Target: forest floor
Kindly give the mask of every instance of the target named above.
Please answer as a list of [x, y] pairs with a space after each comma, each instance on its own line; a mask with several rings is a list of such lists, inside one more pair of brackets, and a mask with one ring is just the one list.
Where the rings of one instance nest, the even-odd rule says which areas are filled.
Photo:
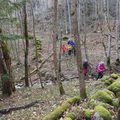
[[[58, 86], [56, 85], [48, 85], [43, 89], [41, 89], [40, 85], [34, 85], [33, 87], [29, 88], [23, 88], [19, 89], [10, 97], [6, 98], [2, 98], [0, 102], [0, 109], [7, 108], [14, 106], [21, 106], [32, 102], [38, 100], [40, 100], [40, 103], [38, 103], [33, 106], [29, 108], [24, 109], [15, 111], [13, 111], [9, 114], [3, 115], [1, 114], [0, 120], [42, 120], [43, 116], [54, 109], [57, 106], [64, 100], [67, 98], [71, 98], [71, 97], [79, 95], [79, 81], [77, 80], [73, 80], [71, 81], [67, 81], [63, 82], [64, 88], [66, 93], [64, 96], [60, 96], [59, 93]], [[96, 89], [104, 88], [104, 85], [99, 81], [86, 81], [87, 89], [87, 95], [89, 96], [96, 92], [98, 90]]]
[[[37, 82], [33, 87], [27, 88], [22, 87], [24, 88], [17, 89], [17, 90], [13, 95], [8, 98], [4, 98], [0, 95], [0, 109], [7, 108], [15, 106], [19, 106], [23, 105], [28, 104], [37, 100], [41, 101], [33, 106], [27, 109], [20, 110], [16, 111], [12, 111], [10, 114], [4, 115], [0, 115], [0, 120], [41, 120], [45, 114], [46, 114], [51, 111], [59, 104], [64, 100], [67, 98], [79, 95], [79, 81], [75, 79], [68, 81], [64, 81], [63, 83], [66, 93], [64, 96], [60, 96], [59, 93], [58, 86], [56, 85], [45, 85], [45, 89], [41, 89], [41, 87], [39, 83], [38, 75], [34, 75], [30, 77], [33, 82], [37, 78]], [[88, 54], [90, 62], [94, 65], [92, 66], [95, 67], [99, 61], [105, 61], [105, 59], [104, 50], [102, 45], [100, 42], [100, 33], [94, 33], [92, 34], [88, 34], [87, 37], [87, 42]], [[74, 56], [62, 56], [62, 73], [68, 78], [72, 77], [76, 77], [77, 75], [76, 60]], [[44, 35], [41, 39], [42, 41], [43, 59], [47, 58], [52, 52], [52, 40], [50, 39], [50, 35]], [[17, 81], [19, 81], [22, 76], [23, 78], [24, 72], [24, 58], [23, 49], [20, 49], [19, 52], [20, 60], [22, 64], [18, 65], [14, 65], [14, 72], [16, 80]], [[86, 81], [87, 87], [87, 92], [88, 96], [92, 94], [99, 89], [104, 87], [104, 85], [99, 81], [95, 81], [91, 80], [93, 81]], [[48, 72], [49, 73], [53, 75], [54, 73], [53, 65], [53, 61], [51, 57], [44, 65], [42, 69], [42, 71]], [[34, 70], [35, 68], [35, 61], [31, 61], [34, 54], [34, 47], [33, 49], [34, 42], [30, 40], [30, 52], [29, 57], [30, 71]], [[116, 55], [115, 50], [114, 38], [113, 40], [112, 38], [112, 61], [113, 61]], [[82, 49], [83, 57], [84, 59], [84, 49], [82, 45]], [[49, 36], [45, 40], [44, 36]], [[107, 45], [107, 41], [105, 41], [106, 43]], [[66, 41], [63, 42], [66, 43]], [[22, 42], [21, 45], [22, 47]]]

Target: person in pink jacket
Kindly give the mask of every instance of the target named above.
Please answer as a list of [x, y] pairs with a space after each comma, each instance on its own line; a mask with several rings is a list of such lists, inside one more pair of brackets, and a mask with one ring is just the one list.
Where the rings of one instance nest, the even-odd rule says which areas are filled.
[[103, 77], [104, 73], [107, 68], [104, 63], [105, 62], [100, 62], [97, 66], [96, 73], [97, 71], [97, 75], [98, 73], [97, 79], [99, 79]]

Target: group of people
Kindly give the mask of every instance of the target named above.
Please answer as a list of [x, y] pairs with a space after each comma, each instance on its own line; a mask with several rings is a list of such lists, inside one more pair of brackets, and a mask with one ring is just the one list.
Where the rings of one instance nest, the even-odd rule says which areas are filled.
[[64, 44], [62, 45], [62, 49], [63, 55], [67, 53], [69, 55], [74, 55], [75, 56], [76, 55], [76, 51], [75, 47], [76, 45], [74, 41], [70, 39], [69, 39], [67, 43], [68, 44]]
[[[95, 74], [97, 75], [95, 75], [96, 79], [97, 80], [103, 77], [104, 74], [107, 69], [107, 68], [104, 62], [100, 61], [102, 62], [100, 62], [97, 64], [95, 72], [97, 72]], [[87, 77], [90, 70], [92, 69], [90, 65], [86, 59], [83, 63], [83, 70], [85, 80], [86, 78]]]
[[[76, 45], [75, 41], [74, 41], [71, 39], [69, 39], [66, 44], [63, 44], [61, 48], [62, 50], [63, 55], [67, 53], [69, 56], [74, 55], [75, 57], [76, 53], [76, 47], [75, 49]], [[93, 76], [97, 79], [95, 80], [102, 78], [104, 74], [104, 73], [107, 69], [107, 68], [104, 62], [103, 63], [102, 61], [98, 63], [96, 67], [95, 74], [94, 72], [95, 75]], [[91, 66], [86, 59], [85, 59], [83, 63], [83, 69], [84, 77], [85, 79], [88, 77], [89, 71], [93, 68]]]

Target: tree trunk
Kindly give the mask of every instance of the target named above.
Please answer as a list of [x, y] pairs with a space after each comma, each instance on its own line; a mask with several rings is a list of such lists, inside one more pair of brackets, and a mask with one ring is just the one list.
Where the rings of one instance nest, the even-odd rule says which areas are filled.
[[84, 78], [83, 75], [83, 71], [82, 60], [81, 45], [79, 36], [77, 20], [77, 3], [78, 5], [77, 0], [74, 0], [74, 6], [73, 7], [75, 12], [73, 22], [73, 31], [75, 39], [76, 45], [76, 55], [77, 67], [79, 79], [79, 83], [80, 93], [81, 98], [86, 98], [87, 97], [86, 92], [85, 82], [83, 78]]
[[119, 0], [117, 0], [116, 7], [116, 50], [117, 56], [116, 60], [120, 61], [119, 60], [119, 45], [118, 47], [119, 43], [118, 44], [120, 37], [119, 32], [120, 34], [120, 4]]
[[70, 36], [71, 39], [72, 30], [71, 19], [71, 13], [69, 0], [67, 0], [68, 11], [69, 23]]
[[29, 70], [28, 61], [28, 52], [29, 48], [28, 50], [29, 46], [28, 33], [27, 23], [27, 19], [26, 6], [26, 2], [23, 7], [24, 15], [24, 30], [25, 44], [26, 42], [25, 47], [25, 61], [24, 59], [25, 67], [25, 86], [28, 87], [29, 87], [29, 79], [28, 75], [29, 71], [28, 68]]
[[83, 1], [84, 8], [83, 12], [84, 10], [83, 17], [83, 23], [84, 27], [83, 25], [84, 31], [84, 40], [83, 44], [85, 53], [85, 60], [86, 58], [89, 62], [88, 55], [86, 42], [87, 38], [86, 22], [86, 13], [85, 15], [86, 11], [86, 0]]
[[110, 63], [111, 57], [110, 59], [111, 55], [111, 34], [109, 34], [108, 37], [108, 47], [107, 60], [107, 64], [109, 71], [111, 68], [111, 61]]
[[54, 32], [57, 32], [57, 10], [58, 0], [54, 0], [54, 19], [53, 32], [53, 36], [52, 34], [53, 40], [53, 55], [54, 63], [55, 73], [57, 80], [59, 88], [60, 94], [61, 95], [63, 95], [65, 93], [63, 87], [60, 77], [59, 68], [58, 63], [57, 52], [57, 48], [56, 37], [56, 33]]
[[[15, 87], [12, 75], [11, 63], [11, 59], [9, 53], [9, 49], [8, 51], [7, 45], [4, 41], [0, 40], [0, 71], [2, 83], [2, 91], [3, 95], [9, 95], [10, 96], [11, 95], [14, 90], [15, 92]], [[0, 30], [0, 34], [2, 34], [2, 30]]]
[[60, 45], [59, 56], [59, 60], [58, 69], [59, 83], [60, 94], [62, 95], [66, 94], [65, 93], [61, 80], [61, 71], [62, 73], [61, 69], [62, 71], [61, 66], [61, 57], [62, 49], [61, 51], [62, 45], [62, 30], [61, 32], [61, 36]]
[[[39, 71], [39, 67], [38, 62], [39, 64], [38, 51], [37, 42], [35, 30], [35, 25], [34, 12], [32, 2], [30, 1], [32, 13], [33, 25], [33, 33], [35, 45], [35, 49], [36, 59], [36, 65], [37, 71], [40, 81], [41, 87], [44, 88], [41, 77], [41, 72]], [[40, 57], [40, 56], [39, 55], [39, 57]]]
[[65, 19], [65, 31], [67, 35], [68, 33], [68, 26], [69, 28], [68, 23], [67, 14], [68, 16], [67, 11], [67, 0], [64, 0], [64, 6], [65, 4], [64, 9], [65, 13], [64, 11]]

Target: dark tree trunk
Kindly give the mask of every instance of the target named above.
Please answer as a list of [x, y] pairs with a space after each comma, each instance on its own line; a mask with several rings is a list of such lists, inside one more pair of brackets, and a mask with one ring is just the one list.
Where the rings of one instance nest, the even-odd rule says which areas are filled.
[[24, 34], [26, 46], [25, 47], [25, 62], [24, 60], [25, 66], [25, 86], [28, 87], [29, 87], [29, 79], [28, 75], [29, 71], [28, 60], [28, 54], [29, 46], [28, 33], [27, 23], [27, 19], [26, 6], [26, 2], [23, 7], [24, 17]]
[[0, 70], [2, 85], [2, 91], [3, 95], [9, 95], [10, 96], [11, 95], [14, 90], [15, 92], [15, 86], [14, 81], [12, 75], [11, 63], [11, 59], [9, 53], [9, 51], [5, 42], [4, 41], [0, 41]]
[[110, 58], [111, 57], [107, 57], [107, 66], [109, 70], [111, 69]]

